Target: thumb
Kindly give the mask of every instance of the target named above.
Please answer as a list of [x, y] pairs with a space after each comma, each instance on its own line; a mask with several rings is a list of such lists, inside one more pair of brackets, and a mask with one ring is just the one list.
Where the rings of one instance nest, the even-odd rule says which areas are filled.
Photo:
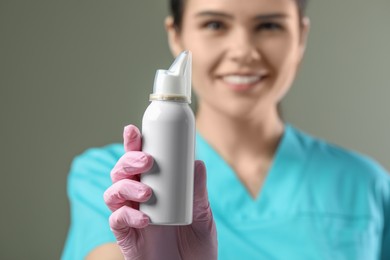
[[194, 189], [194, 201], [193, 222], [201, 222], [212, 219], [212, 215], [208, 198], [207, 188], [206, 183], [207, 183], [206, 178], [206, 170], [204, 162], [196, 159], [195, 164]]
[[124, 145], [125, 152], [134, 151], [140, 151], [141, 149], [141, 134], [139, 130], [136, 126], [132, 125], [127, 125], [124, 129], [123, 133]]

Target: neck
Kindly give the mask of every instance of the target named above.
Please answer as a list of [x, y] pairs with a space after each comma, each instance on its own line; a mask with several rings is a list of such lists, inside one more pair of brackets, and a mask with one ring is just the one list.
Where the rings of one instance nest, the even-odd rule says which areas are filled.
[[249, 159], [260, 160], [272, 160], [274, 154], [284, 130], [284, 125], [278, 114], [277, 107], [273, 107], [266, 111], [251, 118], [241, 118], [229, 116], [221, 113], [213, 109], [208, 109], [200, 104], [196, 118], [197, 128], [200, 134], [207, 140], [209, 144], [213, 146], [229, 164], [234, 165], [241, 161]]

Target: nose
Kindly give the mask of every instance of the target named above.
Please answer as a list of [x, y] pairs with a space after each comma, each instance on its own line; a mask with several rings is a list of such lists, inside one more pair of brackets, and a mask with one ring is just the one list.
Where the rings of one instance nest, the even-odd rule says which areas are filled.
[[256, 41], [252, 33], [244, 29], [237, 29], [235, 32], [231, 34], [229, 48], [229, 58], [233, 61], [244, 65], [248, 65], [256, 62], [261, 60], [261, 56], [260, 51], [256, 43]]

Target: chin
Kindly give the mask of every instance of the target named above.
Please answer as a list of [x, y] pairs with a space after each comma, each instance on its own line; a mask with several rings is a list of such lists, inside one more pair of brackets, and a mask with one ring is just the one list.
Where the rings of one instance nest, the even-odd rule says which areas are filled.
[[244, 105], [239, 105], [221, 108], [220, 110], [222, 114], [229, 118], [239, 121], [243, 121], [252, 120], [253, 117], [258, 115], [253, 109], [253, 107], [248, 106], [248, 104]]

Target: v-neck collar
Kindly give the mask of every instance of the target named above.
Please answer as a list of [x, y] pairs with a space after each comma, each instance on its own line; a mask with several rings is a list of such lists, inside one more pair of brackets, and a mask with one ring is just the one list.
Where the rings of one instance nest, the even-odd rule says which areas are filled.
[[[239, 210], [238, 207], [244, 210], [250, 210], [255, 208], [264, 214], [269, 213], [273, 216], [272, 212], [281, 210], [280, 205], [286, 207], [286, 199], [290, 196], [289, 191], [294, 192], [296, 184], [296, 174], [301, 172], [302, 163], [305, 156], [305, 150], [300, 148], [301, 144], [297, 133], [293, 127], [288, 124], [285, 124], [284, 132], [276, 150], [273, 160], [257, 197], [254, 199], [231, 167], [201, 135], [197, 132], [197, 157], [205, 162], [208, 173], [208, 186], [210, 201], [211, 204], [216, 204], [217, 207], [222, 207], [226, 209]], [[213, 203], [213, 200], [218, 200], [218, 203]]]

